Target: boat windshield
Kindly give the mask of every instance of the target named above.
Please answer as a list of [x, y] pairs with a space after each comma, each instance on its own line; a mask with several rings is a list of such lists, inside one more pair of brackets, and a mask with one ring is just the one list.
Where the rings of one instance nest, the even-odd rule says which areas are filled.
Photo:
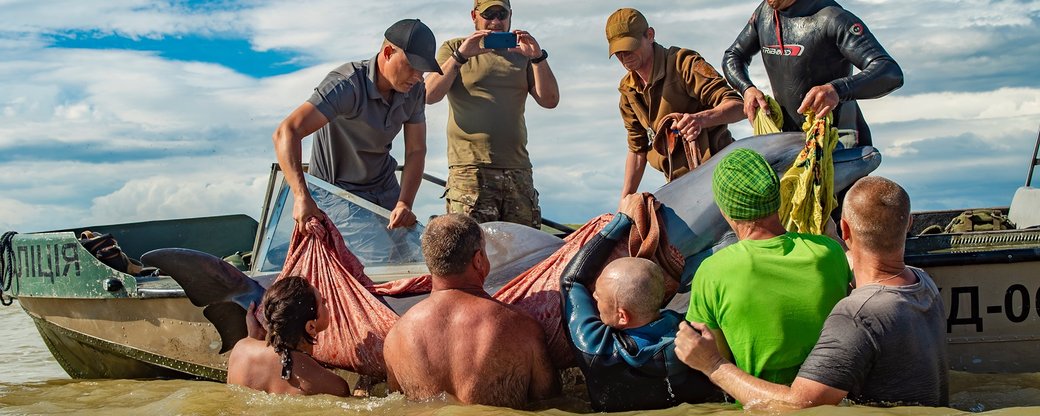
[[[422, 274], [426, 269], [421, 251], [420, 237], [425, 228], [419, 223], [412, 227], [387, 230], [390, 211], [310, 175], [305, 175], [311, 195], [320, 209], [327, 214], [339, 230], [347, 247], [361, 262], [366, 268], [366, 274], [377, 280], [375, 275], [386, 274]], [[291, 236], [295, 223], [292, 217], [293, 198], [289, 187], [283, 178], [279, 178], [277, 189], [270, 202], [268, 219], [255, 261], [259, 272], [276, 272], [281, 270], [286, 257]]]

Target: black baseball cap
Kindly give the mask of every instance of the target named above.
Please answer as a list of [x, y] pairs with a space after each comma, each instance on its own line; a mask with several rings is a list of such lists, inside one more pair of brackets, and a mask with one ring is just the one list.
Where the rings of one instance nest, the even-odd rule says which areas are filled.
[[430, 28], [418, 19], [405, 19], [397, 22], [388, 28], [385, 33], [385, 39], [396, 46], [404, 50], [409, 63], [414, 69], [425, 72], [434, 72], [444, 75], [435, 58], [437, 45], [434, 35]]

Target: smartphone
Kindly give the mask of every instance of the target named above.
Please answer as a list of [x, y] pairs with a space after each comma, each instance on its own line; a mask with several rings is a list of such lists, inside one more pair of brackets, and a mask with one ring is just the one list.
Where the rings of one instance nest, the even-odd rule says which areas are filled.
[[485, 36], [483, 41], [484, 45], [484, 48], [491, 49], [504, 49], [517, 47], [517, 40], [516, 33], [508, 32], [492, 32]]

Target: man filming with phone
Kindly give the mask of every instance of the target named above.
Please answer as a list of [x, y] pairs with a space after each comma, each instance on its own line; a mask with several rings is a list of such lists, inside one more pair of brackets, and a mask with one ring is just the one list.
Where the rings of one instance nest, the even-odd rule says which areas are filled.
[[449, 105], [449, 116], [447, 126], [447, 149], [449, 172], [445, 194], [448, 213], [465, 213], [480, 222], [507, 221], [539, 228], [541, 223], [538, 195], [533, 184], [532, 167], [527, 149], [527, 131], [524, 114], [528, 94], [543, 108], [555, 108], [559, 101], [559, 87], [547, 60], [548, 55], [531, 34], [522, 30], [510, 30], [512, 13], [510, 0], [475, 0], [470, 15], [477, 30], [468, 36], [447, 40], [436, 54], [443, 74], [432, 73], [426, 78], [427, 104], [437, 103], [447, 96]]

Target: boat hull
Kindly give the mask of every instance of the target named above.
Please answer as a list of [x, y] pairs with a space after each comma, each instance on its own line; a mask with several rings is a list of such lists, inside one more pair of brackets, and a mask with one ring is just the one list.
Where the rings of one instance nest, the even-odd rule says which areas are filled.
[[219, 354], [220, 339], [215, 329], [202, 314], [200, 309], [194, 306], [185, 297], [105, 299], [75, 299], [22, 297], [18, 301], [33, 320], [48, 348], [65, 371], [74, 378], [191, 378], [225, 382], [227, 354]]
[[1040, 261], [1026, 261], [1004, 264], [968, 264], [930, 267], [926, 269], [940, 287], [947, 315], [948, 353], [951, 369], [980, 373], [1001, 373], [1040, 372], [1040, 278]]

